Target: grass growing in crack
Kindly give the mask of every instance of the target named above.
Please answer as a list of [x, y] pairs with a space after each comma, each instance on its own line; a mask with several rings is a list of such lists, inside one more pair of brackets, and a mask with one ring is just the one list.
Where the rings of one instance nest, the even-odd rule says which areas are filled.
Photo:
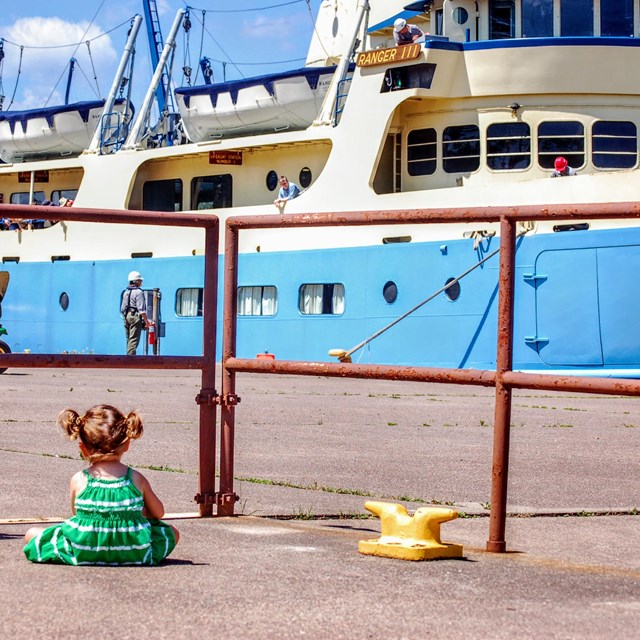
[[407, 495], [377, 495], [371, 492], [357, 489], [351, 489], [321, 485], [316, 482], [307, 485], [285, 481], [281, 481], [263, 478], [249, 477], [240, 477], [236, 476], [234, 479], [240, 482], [246, 482], [277, 487], [281, 487], [304, 490], [308, 490], [343, 495], [350, 495], [370, 498], [427, 504], [445, 505], [452, 506], [456, 503], [451, 501], [433, 499], [429, 500], [423, 498]]
[[303, 520], [310, 520], [315, 519], [315, 514], [311, 508], [306, 508], [299, 507], [293, 515], [294, 519]]
[[166, 472], [179, 473], [183, 474], [187, 473], [185, 470], [179, 467], [172, 467], [168, 465], [139, 465], [138, 468], [142, 468], [150, 470], [161, 471]]
[[571, 424], [561, 423], [554, 423], [552, 424], [543, 424], [542, 427], [545, 428], [572, 428], [575, 426]]

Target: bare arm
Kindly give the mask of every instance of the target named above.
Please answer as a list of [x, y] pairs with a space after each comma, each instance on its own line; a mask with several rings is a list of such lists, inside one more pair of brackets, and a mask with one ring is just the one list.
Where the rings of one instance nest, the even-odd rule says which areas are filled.
[[143, 496], [144, 500], [144, 508], [142, 514], [148, 518], [158, 519], [164, 517], [164, 505], [154, 492], [146, 478], [141, 474], [134, 470], [132, 476], [133, 484], [139, 489]]
[[76, 497], [83, 491], [86, 486], [87, 482], [83, 472], [77, 472], [72, 478], [70, 482], [70, 491], [71, 511], [72, 515], [76, 515], [75, 501]]

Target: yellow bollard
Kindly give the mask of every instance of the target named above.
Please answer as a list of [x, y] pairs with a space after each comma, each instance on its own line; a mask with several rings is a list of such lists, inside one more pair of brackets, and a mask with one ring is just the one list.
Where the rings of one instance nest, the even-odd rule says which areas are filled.
[[436, 507], [420, 507], [411, 517], [403, 505], [399, 504], [369, 501], [365, 503], [365, 508], [381, 518], [381, 536], [377, 539], [363, 540], [359, 542], [359, 552], [366, 555], [372, 555], [409, 560], [427, 560], [463, 557], [463, 545], [440, 542], [440, 524], [457, 518], [457, 512], [451, 509]]

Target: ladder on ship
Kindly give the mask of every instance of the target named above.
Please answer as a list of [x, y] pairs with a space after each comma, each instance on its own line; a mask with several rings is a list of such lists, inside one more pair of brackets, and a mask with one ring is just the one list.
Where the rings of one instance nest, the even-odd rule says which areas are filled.
[[[143, 5], [148, 37], [152, 68], [155, 69], [159, 62], [164, 48], [164, 44], [158, 14], [156, 0], [144, 0]], [[160, 114], [166, 111], [170, 113], [175, 113], [175, 106], [173, 102], [173, 96], [169, 86], [169, 76], [165, 67], [162, 73], [161, 81], [158, 85], [156, 92], [156, 97]]]

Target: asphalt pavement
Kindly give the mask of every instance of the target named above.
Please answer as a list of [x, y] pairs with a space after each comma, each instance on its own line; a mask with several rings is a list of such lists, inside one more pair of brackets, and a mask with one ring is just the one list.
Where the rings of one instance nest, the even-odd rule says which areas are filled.
[[[640, 472], [640, 398], [518, 391], [513, 397], [506, 554], [488, 553], [493, 407], [493, 390], [464, 386], [247, 374], [238, 375], [235, 460], [236, 517], [198, 519], [194, 496], [198, 490], [198, 407], [194, 400], [201, 386], [198, 372], [14, 369], [0, 376], [0, 568], [1, 636], [8, 638], [79, 638], [107, 634], [120, 638], [149, 638], [290, 639], [548, 638], [555, 639], [637, 638], [640, 625]], [[181, 541], [166, 563], [156, 568], [71, 567], [30, 564], [22, 554], [22, 536], [31, 523], [68, 517], [68, 479], [83, 466], [76, 448], [55, 425], [56, 413], [67, 407], [83, 410], [101, 402], [140, 412], [146, 431], [123, 459], [146, 475], [163, 501], [171, 522], [181, 530]], [[442, 525], [442, 540], [463, 545], [463, 559], [414, 562], [360, 555], [357, 542], [380, 536], [380, 522], [363, 508], [367, 500], [404, 504], [410, 510], [435, 504], [456, 510], [460, 517]]]

